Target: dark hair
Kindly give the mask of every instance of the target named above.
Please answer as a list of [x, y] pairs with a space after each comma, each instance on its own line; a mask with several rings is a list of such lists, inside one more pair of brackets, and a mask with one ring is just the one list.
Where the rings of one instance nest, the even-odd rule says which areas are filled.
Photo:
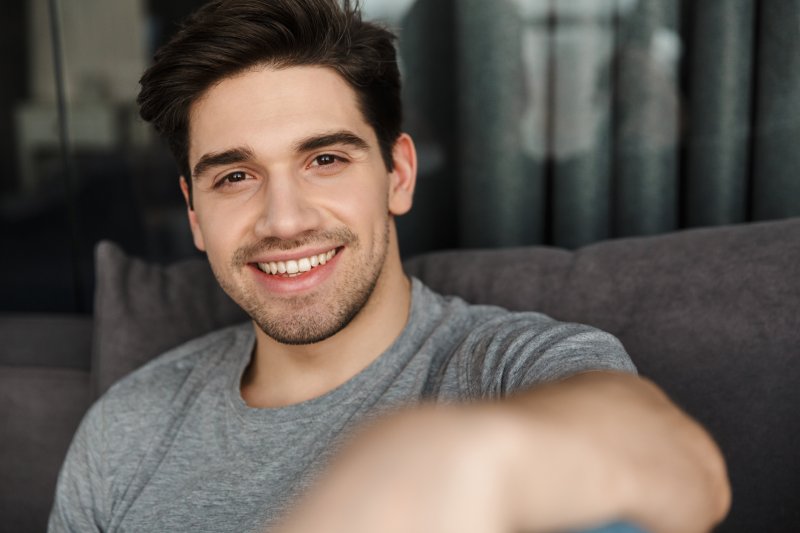
[[191, 184], [188, 156], [189, 113], [191, 105], [215, 83], [257, 65], [279, 68], [295, 66], [324, 66], [337, 71], [354, 90], [365, 121], [374, 129], [387, 170], [393, 169], [392, 148], [401, 131], [400, 78], [394, 45], [395, 35], [384, 27], [362, 20], [357, 2], [330, 0], [215, 0], [205, 5], [189, 17], [173, 38], [156, 52], [153, 65], [147, 69], [140, 80], [141, 89], [137, 99], [142, 119], [152, 122], [157, 131], [165, 137], [181, 172]]

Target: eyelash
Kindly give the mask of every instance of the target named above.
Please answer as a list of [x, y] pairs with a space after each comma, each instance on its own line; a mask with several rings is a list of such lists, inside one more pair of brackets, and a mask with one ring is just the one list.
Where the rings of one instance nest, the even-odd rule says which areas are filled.
[[[234, 171], [224, 175], [214, 184], [214, 188], [217, 189], [222, 187], [229, 186], [233, 185], [242, 181], [245, 181], [247, 177], [247, 172], [241, 171]], [[241, 175], [241, 179], [238, 179], [232, 182], [229, 178], [235, 175]]]
[[[316, 166], [317, 167], [327, 167], [335, 165], [338, 163], [346, 163], [349, 161], [343, 157], [333, 154], [328, 153], [324, 153], [314, 157], [311, 161], [310, 167]], [[324, 164], [319, 163], [319, 160], [323, 158], [330, 158], [331, 162]], [[315, 166], [314, 163], [318, 163]]]

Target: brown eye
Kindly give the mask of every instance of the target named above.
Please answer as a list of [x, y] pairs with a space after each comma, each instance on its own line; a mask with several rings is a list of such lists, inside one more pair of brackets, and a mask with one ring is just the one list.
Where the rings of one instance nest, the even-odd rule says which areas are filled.
[[233, 185], [237, 183], [246, 181], [248, 178], [248, 174], [244, 171], [233, 171], [219, 178], [212, 186], [216, 189], [222, 189]]
[[336, 157], [330, 154], [324, 154], [315, 158], [315, 161], [318, 165], [323, 166], [330, 165], [336, 163], [337, 159]]
[[246, 173], [240, 171], [236, 171], [227, 175], [222, 179], [228, 182], [235, 182], [244, 181], [246, 178]]

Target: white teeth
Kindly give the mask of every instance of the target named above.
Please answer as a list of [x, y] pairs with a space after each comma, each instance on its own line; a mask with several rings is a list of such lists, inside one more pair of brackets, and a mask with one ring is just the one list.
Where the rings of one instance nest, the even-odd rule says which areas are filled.
[[334, 249], [327, 252], [295, 260], [281, 261], [276, 261], [265, 263], [258, 263], [258, 268], [264, 272], [274, 275], [278, 274], [285, 275], [292, 277], [308, 271], [320, 265], [324, 265], [336, 254], [336, 250]]

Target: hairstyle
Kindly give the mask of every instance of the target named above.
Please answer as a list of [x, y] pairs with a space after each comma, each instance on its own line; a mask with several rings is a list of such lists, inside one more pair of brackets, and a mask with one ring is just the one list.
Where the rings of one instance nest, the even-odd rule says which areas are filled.
[[374, 129], [387, 171], [393, 169], [392, 148], [401, 131], [402, 112], [400, 98], [400, 78], [394, 45], [395, 35], [384, 27], [362, 20], [357, 1], [319, 0], [214, 0], [188, 17], [175, 36], [155, 53], [153, 65], [146, 70], [140, 81], [141, 89], [137, 99], [141, 117], [152, 124], [166, 140], [182, 174], [192, 186], [188, 159], [189, 135], [189, 115], [192, 104], [217, 82], [259, 65], [277, 69], [295, 66], [319, 66], [333, 68], [356, 93], [358, 105], [366, 122]]

